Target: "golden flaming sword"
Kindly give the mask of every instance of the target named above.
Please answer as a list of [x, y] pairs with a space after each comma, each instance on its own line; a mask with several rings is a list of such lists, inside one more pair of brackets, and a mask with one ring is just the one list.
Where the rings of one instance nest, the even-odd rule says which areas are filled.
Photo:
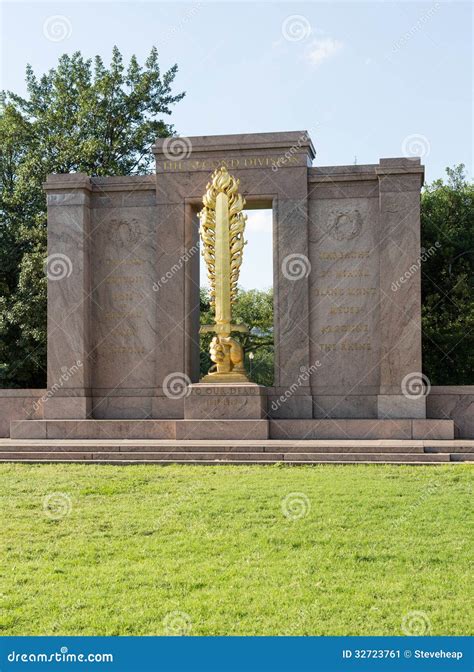
[[229, 174], [226, 168], [223, 166], [214, 172], [203, 199], [203, 207], [199, 214], [200, 222], [200, 234], [203, 246], [202, 253], [207, 266], [210, 285], [211, 306], [215, 308], [215, 324], [201, 327], [201, 333], [215, 332], [216, 336], [212, 340], [210, 348], [211, 358], [214, 364], [208, 375], [203, 378], [203, 382], [247, 382], [243, 360], [243, 350], [240, 344], [230, 336], [233, 331], [248, 333], [248, 327], [243, 324], [232, 324], [232, 305], [237, 298], [238, 282], [243, 255], [246, 216], [242, 213], [245, 203], [243, 197], [238, 193], [239, 181]]

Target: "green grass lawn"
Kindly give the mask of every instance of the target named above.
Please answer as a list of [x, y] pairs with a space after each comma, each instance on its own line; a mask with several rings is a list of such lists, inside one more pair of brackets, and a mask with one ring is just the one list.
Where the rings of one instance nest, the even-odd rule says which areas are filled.
[[180, 466], [22, 465], [0, 465], [2, 530], [0, 575], [1, 635], [156, 635], [183, 632], [198, 635], [402, 635], [408, 627], [431, 635], [472, 635], [470, 562], [472, 557], [472, 467], [466, 464], [442, 467], [354, 466], [283, 467], [279, 466]]

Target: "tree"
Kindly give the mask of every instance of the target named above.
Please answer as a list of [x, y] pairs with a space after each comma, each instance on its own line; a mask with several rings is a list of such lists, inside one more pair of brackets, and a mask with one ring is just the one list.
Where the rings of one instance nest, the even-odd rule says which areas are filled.
[[472, 384], [474, 377], [474, 185], [467, 182], [463, 164], [446, 170], [448, 178], [447, 183], [440, 179], [425, 187], [422, 194], [421, 209], [422, 241], [425, 260], [422, 265], [422, 305], [423, 361], [424, 371], [433, 385]]
[[100, 57], [86, 59], [78, 52], [60, 57], [57, 67], [38, 78], [29, 65], [26, 70], [27, 98], [9, 92], [1, 94], [0, 107], [0, 386], [41, 387], [46, 383], [46, 283], [43, 268], [46, 252], [46, 201], [42, 185], [49, 173], [83, 172], [93, 176], [139, 174], [150, 172], [153, 158], [150, 149], [155, 138], [173, 135], [173, 127], [163, 121], [162, 116], [171, 114], [171, 107], [183, 98], [184, 93], [172, 94], [172, 87], [177, 71], [176, 65], [161, 75], [157, 51], [154, 47], [142, 68], [134, 55], [126, 68], [119, 50], [114, 46], [110, 67], [106, 68]]
[[[247, 371], [250, 372], [250, 364], [248, 356], [251, 351], [254, 355], [251, 379], [257, 383], [269, 386], [273, 384], [274, 371], [273, 340], [273, 290], [247, 290], [239, 289], [236, 302], [233, 307], [233, 317], [236, 323], [244, 323], [250, 327], [250, 332], [246, 334], [239, 334], [238, 338], [245, 350]], [[214, 320], [214, 314], [210, 307], [209, 296], [207, 290], [201, 289], [200, 299], [201, 307], [201, 324], [212, 324]], [[205, 375], [212, 364], [208, 351], [212, 334], [201, 335], [201, 375]]]

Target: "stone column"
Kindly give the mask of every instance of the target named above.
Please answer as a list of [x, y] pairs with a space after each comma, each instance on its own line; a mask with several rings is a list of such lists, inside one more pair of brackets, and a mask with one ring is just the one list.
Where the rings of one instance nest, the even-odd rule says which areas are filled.
[[282, 406], [272, 412], [275, 417], [312, 417], [312, 401], [310, 383], [309, 310], [309, 278], [311, 271], [309, 256], [308, 230], [307, 180], [306, 171], [301, 180], [301, 187], [304, 191], [299, 199], [289, 199], [278, 197], [274, 203], [274, 277], [275, 371], [274, 388], [277, 396], [286, 395], [288, 390], [292, 393]]
[[425, 396], [417, 396], [422, 370], [421, 331], [421, 275], [420, 252], [420, 189], [422, 185], [424, 171], [419, 159], [381, 159], [376, 170], [379, 182], [380, 260], [380, 391], [378, 397], [378, 418], [426, 418]]
[[86, 418], [90, 412], [90, 363], [89, 359], [90, 343], [90, 270], [89, 266], [90, 206], [91, 180], [86, 174], [49, 175], [45, 186], [48, 208], [48, 255], [45, 267], [48, 279], [48, 385], [47, 400], [44, 407], [45, 418]]
[[[190, 208], [200, 209], [206, 185], [215, 169], [224, 164], [240, 182], [240, 189], [250, 207], [274, 207], [274, 248], [275, 334], [275, 381], [270, 396], [272, 402], [287, 394], [274, 413], [281, 417], [312, 417], [312, 402], [308, 370], [310, 366], [308, 305], [309, 301], [308, 198], [308, 169], [315, 154], [314, 148], [306, 131], [295, 132], [210, 136], [158, 139], [154, 147], [156, 159], [158, 275], [173, 269], [173, 278], [165, 284], [157, 299], [157, 332], [159, 336], [156, 361], [157, 389], [171, 379], [186, 375], [193, 380], [197, 372], [198, 343], [190, 342], [197, 331], [199, 296], [192, 284], [197, 282], [198, 259], [194, 257], [184, 263], [180, 260], [190, 246], [194, 249], [198, 226], [186, 210]], [[183, 399], [169, 399], [165, 396], [161, 403], [163, 411], [157, 408], [156, 416], [165, 411], [167, 417], [183, 417]]]

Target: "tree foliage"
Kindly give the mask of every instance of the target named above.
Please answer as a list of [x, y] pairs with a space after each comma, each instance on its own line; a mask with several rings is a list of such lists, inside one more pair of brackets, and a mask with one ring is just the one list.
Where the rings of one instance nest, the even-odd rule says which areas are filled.
[[119, 50], [114, 47], [109, 68], [105, 66], [101, 58], [85, 59], [79, 52], [61, 56], [56, 67], [38, 77], [28, 65], [26, 72], [27, 96], [23, 97], [11, 92], [1, 94], [0, 107], [0, 386], [40, 387], [45, 385], [46, 355], [46, 280], [43, 269], [46, 252], [46, 200], [42, 185], [49, 173], [83, 172], [93, 176], [140, 174], [150, 172], [153, 158], [150, 149], [155, 138], [173, 135], [173, 127], [162, 119], [185, 94], [173, 94], [172, 87], [177, 71], [176, 65], [161, 74], [157, 51], [154, 47], [142, 68], [134, 55], [126, 67]]
[[474, 185], [466, 180], [464, 165], [447, 170], [447, 183], [440, 179], [423, 189], [421, 205], [422, 246], [425, 250], [436, 249], [435, 253], [428, 256], [422, 266], [422, 304], [423, 360], [424, 371], [433, 385], [474, 384]]

